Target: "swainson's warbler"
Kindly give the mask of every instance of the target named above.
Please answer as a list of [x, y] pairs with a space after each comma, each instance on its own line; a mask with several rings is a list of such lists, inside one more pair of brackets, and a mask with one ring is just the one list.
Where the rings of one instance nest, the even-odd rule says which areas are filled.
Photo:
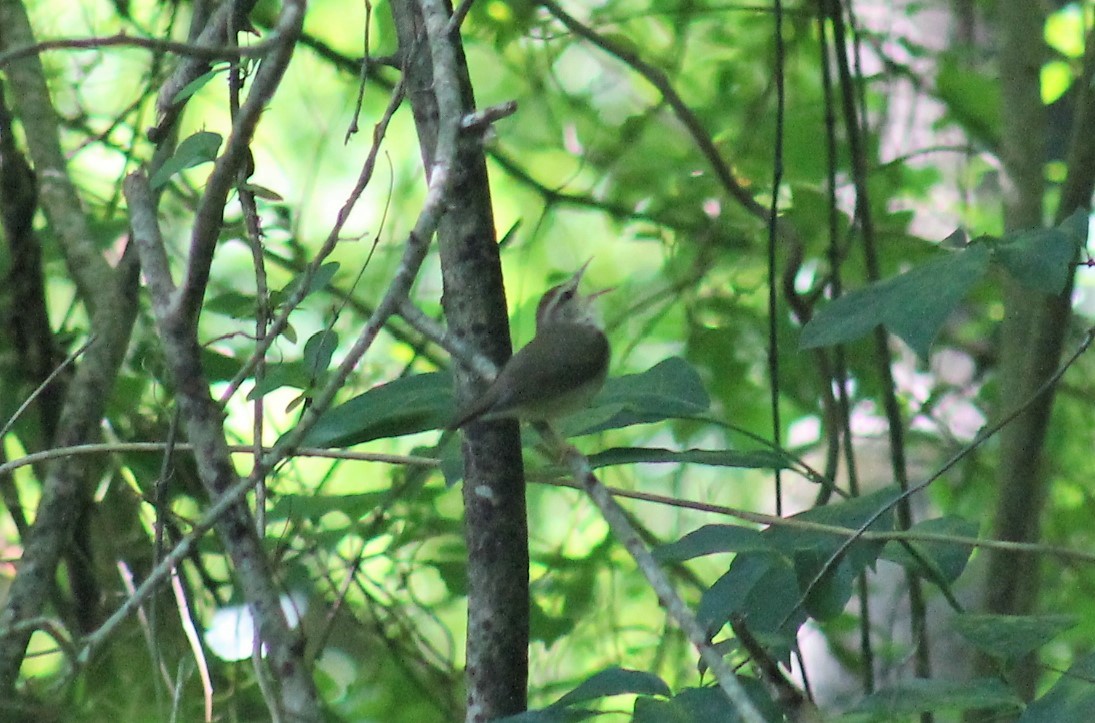
[[579, 293], [578, 287], [589, 262], [587, 261], [570, 279], [548, 290], [537, 307], [535, 337], [508, 361], [484, 393], [460, 410], [448, 428], [455, 429], [479, 419], [517, 418], [527, 421], [546, 421], [561, 417], [584, 408], [603, 386], [609, 365], [610, 351], [607, 339], [590, 305], [591, 300], [608, 290], [584, 296]]

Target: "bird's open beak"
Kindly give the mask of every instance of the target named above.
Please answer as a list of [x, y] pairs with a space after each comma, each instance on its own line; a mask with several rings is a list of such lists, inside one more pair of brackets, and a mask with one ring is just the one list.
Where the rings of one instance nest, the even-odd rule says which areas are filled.
[[[575, 287], [580, 282], [594, 257], [590, 257], [574, 274], [572, 277], [576, 282]], [[614, 291], [617, 287], [609, 287], [584, 296], [586, 301], [590, 301], [604, 294]]]
[[586, 296], [587, 301], [592, 300], [603, 295], [616, 290], [617, 287], [610, 287], [592, 293]]

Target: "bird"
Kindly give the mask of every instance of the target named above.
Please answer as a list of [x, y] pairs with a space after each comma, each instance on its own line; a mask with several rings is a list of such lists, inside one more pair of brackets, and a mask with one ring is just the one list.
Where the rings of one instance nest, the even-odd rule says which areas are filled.
[[586, 261], [569, 279], [545, 292], [538, 305], [536, 315], [536, 333], [533, 339], [506, 362], [487, 390], [460, 410], [448, 426], [450, 430], [461, 428], [474, 421], [513, 418], [533, 422], [550, 421], [585, 408], [605, 383], [610, 359], [610, 346], [589, 302], [611, 289], [584, 296], [577, 290], [590, 261]]

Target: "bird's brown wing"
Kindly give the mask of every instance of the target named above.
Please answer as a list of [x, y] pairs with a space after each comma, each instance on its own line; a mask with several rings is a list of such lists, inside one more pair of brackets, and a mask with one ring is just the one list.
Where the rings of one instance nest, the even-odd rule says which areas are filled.
[[609, 349], [607, 340], [600, 330], [582, 324], [554, 323], [541, 328], [533, 340], [519, 351], [505, 366], [495, 384], [506, 391], [499, 394], [494, 406], [499, 411], [521, 407], [548, 398], [564, 395], [591, 383], [601, 384], [608, 367]]
[[455, 429], [481, 417], [504, 417], [532, 405], [550, 408], [549, 401], [564, 399], [569, 394], [584, 388], [596, 391], [603, 382], [608, 366], [610, 352], [607, 340], [600, 330], [586, 325], [566, 323], [552, 323], [540, 328], [534, 339], [511, 358], [487, 390], [459, 413], [448, 429]]

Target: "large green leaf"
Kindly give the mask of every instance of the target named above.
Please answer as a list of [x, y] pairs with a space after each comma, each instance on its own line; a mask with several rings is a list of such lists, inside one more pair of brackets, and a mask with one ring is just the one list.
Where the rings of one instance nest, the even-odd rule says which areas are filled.
[[564, 707], [604, 697], [625, 694], [655, 695], [668, 697], [673, 693], [662, 679], [655, 675], [641, 671], [612, 667], [596, 673], [554, 703], [552, 707]]
[[305, 495], [289, 494], [279, 495], [271, 509], [266, 513], [269, 520], [301, 519], [317, 520], [331, 512], [341, 512], [352, 520], [358, 520], [373, 510], [376, 506], [390, 497], [388, 491], [345, 495], [321, 495], [311, 494]]
[[315, 379], [327, 371], [339, 341], [338, 333], [330, 329], [322, 329], [311, 336], [306, 343], [303, 352], [302, 366], [309, 374], [311, 378]]
[[669, 357], [643, 373], [610, 378], [589, 409], [573, 415], [563, 424], [566, 436], [576, 436], [638, 424], [656, 422], [671, 418], [691, 418], [705, 413], [711, 403], [697, 372], [689, 363], [679, 357]]
[[760, 639], [779, 640], [789, 644], [799, 626], [805, 621], [806, 613], [797, 607], [799, 586], [792, 564], [785, 556], [768, 552], [742, 552], [734, 558], [728, 571], [703, 593], [697, 612], [697, 620], [709, 633], [714, 634], [734, 616], [740, 616], [751, 632]]
[[[851, 543], [831, 566], [825, 567], [846, 542], [847, 536], [800, 529], [789, 526], [772, 526], [763, 533], [771, 544], [793, 560], [800, 591], [814, 584], [804, 604], [809, 614], [820, 620], [830, 619], [841, 613], [853, 593], [855, 578], [869, 566], [873, 566], [884, 546], [883, 542], [859, 539]], [[894, 514], [890, 506], [900, 493], [898, 488], [891, 486], [860, 497], [806, 511], [790, 518], [796, 521], [817, 523], [852, 530], [861, 529], [879, 510], [886, 509], [868, 528], [872, 531], [889, 531], [893, 529]]]
[[602, 467], [641, 463], [699, 464], [708, 466], [753, 469], [790, 469], [790, 461], [786, 456], [770, 450], [739, 451], [735, 450], [713, 450], [693, 449], [678, 451], [659, 448], [619, 447], [606, 450], [590, 456], [589, 461], [594, 469]]
[[[996, 708], [1004, 706], [1018, 708], [1022, 701], [998, 679], [982, 679], [965, 682], [941, 679], [909, 679], [894, 684], [865, 698], [852, 708], [848, 720], [887, 721], [904, 720], [907, 716], [922, 712], [961, 710], [975, 708]], [[1057, 719], [1062, 721], [1079, 719]]]
[[993, 249], [995, 257], [1011, 276], [1024, 285], [1047, 294], [1060, 294], [1073, 272], [1073, 265], [1081, 249], [1085, 246], [1088, 234], [1089, 214], [1085, 208], [1074, 212], [1055, 228], [1030, 230], [1007, 236]]
[[[735, 705], [731, 703], [724, 692], [716, 686], [685, 689], [669, 700], [644, 697], [636, 699], [632, 723], [736, 723], [742, 719]], [[777, 704], [775, 704], [759, 679], [740, 675], [737, 680], [765, 721], [784, 721], [785, 717]]]
[[[905, 567], [909, 570], [936, 581], [954, 582], [963, 571], [972, 553], [972, 547], [968, 545], [943, 542], [914, 541], [906, 543], [915, 550], [919, 558], [910, 553], [907, 547], [895, 541], [888, 542], [883, 552], [884, 557]], [[924, 533], [957, 537], [975, 537], [978, 528], [975, 523], [956, 516], [948, 516], [922, 521], [908, 530], [913, 533]], [[930, 566], [930, 570], [924, 570], [924, 563]]]
[[1002, 107], [1000, 85], [996, 78], [988, 77], [957, 56], [946, 54], [942, 56], [936, 81], [936, 92], [946, 105], [951, 116], [960, 123], [965, 131], [989, 147], [995, 147], [999, 144]]
[[268, 365], [261, 380], [255, 384], [247, 396], [248, 401], [260, 398], [279, 388], [290, 387], [303, 390], [309, 387], [314, 381], [313, 377], [300, 361], [277, 363]]
[[544, 709], [530, 710], [510, 716], [494, 719], [491, 723], [573, 723], [587, 720], [600, 714], [595, 711], [573, 708], [561, 708], [549, 707]]
[[922, 358], [927, 358], [931, 342], [957, 304], [986, 272], [990, 256], [988, 245], [977, 243], [962, 250], [944, 253], [896, 277], [877, 282], [839, 297], [826, 306], [803, 328], [800, 342], [801, 348], [813, 348], [843, 343], [861, 337], [880, 324], [902, 339]]
[[[378, 386], [328, 411], [320, 420], [303, 442], [307, 446], [348, 446], [387, 437], [394, 437], [444, 427], [451, 419], [454, 411], [451, 377], [446, 371], [411, 376]], [[693, 417], [706, 411], [710, 402], [695, 370], [681, 358], [669, 358], [642, 373], [609, 379], [591, 408], [562, 420], [562, 429], [569, 436], [675, 417]], [[779, 463], [777, 457], [764, 452], [729, 452], [693, 450], [685, 452], [649, 452], [644, 461], [657, 461], [656, 457], [680, 455], [679, 461], [725, 466], [770, 467]]]
[[706, 525], [686, 535], [675, 542], [659, 546], [653, 550], [654, 558], [662, 562], [679, 562], [705, 555], [730, 552], [735, 553], [750, 551], [772, 551], [771, 545], [760, 531], [735, 525]]
[[1044, 615], [1016, 616], [985, 614], [964, 614], [956, 617], [952, 624], [959, 633], [981, 651], [993, 657], [1011, 660], [1027, 654], [1046, 644], [1061, 633], [1077, 624], [1077, 617], [1069, 615]]
[[325, 447], [345, 447], [382, 438], [401, 436], [443, 427], [451, 418], [453, 411], [451, 376], [447, 373], [438, 372], [409, 376], [376, 387], [326, 412], [302, 441], [304, 446]]

